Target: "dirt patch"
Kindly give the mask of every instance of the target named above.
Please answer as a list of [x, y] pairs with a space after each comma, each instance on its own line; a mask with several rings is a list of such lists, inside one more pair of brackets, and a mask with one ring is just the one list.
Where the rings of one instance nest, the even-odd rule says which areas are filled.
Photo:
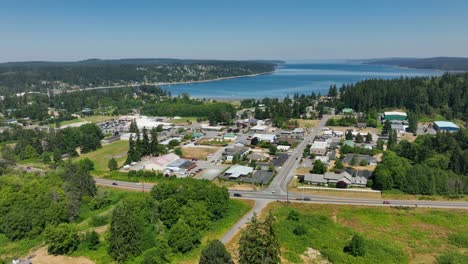
[[58, 256], [49, 255], [47, 251], [47, 247], [45, 246], [44, 246], [31, 253], [30, 255], [35, 255], [35, 257], [31, 259], [34, 264], [89, 264], [94, 264], [95, 262], [87, 258], [83, 257]]
[[292, 119], [292, 121], [297, 121], [299, 126], [299, 127], [304, 128], [312, 128], [317, 126], [320, 121], [321, 120], [316, 120], [298, 119]]
[[312, 168], [302, 167], [298, 167], [300, 168], [296, 169], [295, 174], [302, 175], [308, 174], [311, 169]]
[[290, 188], [290, 192], [298, 194], [314, 195], [325, 196], [341, 197], [352, 198], [363, 198], [378, 199], [382, 199], [382, 197], [380, 193], [368, 192], [353, 192], [327, 190], [318, 190], [304, 189], [306, 190], [295, 188]]
[[186, 148], [182, 148], [183, 153], [185, 158], [196, 159], [203, 160], [210, 154], [212, 154], [216, 152], [219, 148], [197, 147], [184, 147]]
[[300, 256], [304, 264], [305, 263], [324, 264], [331, 264], [331, 262], [324, 258], [318, 250], [312, 248], [308, 248], [304, 254]]

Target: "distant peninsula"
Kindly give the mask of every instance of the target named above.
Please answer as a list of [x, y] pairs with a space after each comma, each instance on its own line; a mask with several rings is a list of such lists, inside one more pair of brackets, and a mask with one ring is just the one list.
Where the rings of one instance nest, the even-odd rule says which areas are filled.
[[419, 69], [429, 69], [447, 71], [461, 71], [465, 72], [468, 71], [468, 58], [458, 57], [434, 57], [432, 58], [393, 58], [375, 59], [365, 60], [364, 63], [366, 64], [381, 65], [391, 65], [410, 68]]
[[31, 91], [40, 92], [77, 90], [101, 87], [118, 87], [185, 83], [200, 82], [258, 75], [273, 72], [279, 64], [285, 63], [277, 60], [207, 60], [156, 58], [138, 58], [134, 59], [120, 59], [110, 60], [92, 59], [70, 62], [60, 62], [40, 61], [0, 63], [0, 93], [4, 94]]

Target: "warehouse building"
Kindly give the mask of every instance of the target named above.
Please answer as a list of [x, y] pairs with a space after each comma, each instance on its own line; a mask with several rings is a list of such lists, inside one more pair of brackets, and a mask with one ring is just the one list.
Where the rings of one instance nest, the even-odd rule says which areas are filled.
[[384, 112], [384, 117], [383, 115], [384, 120], [393, 121], [403, 121], [407, 120], [407, 114], [404, 112], [400, 112], [394, 111], [392, 112]]
[[452, 122], [448, 121], [435, 121], [434, 124], [434, 129], [441, 132], [455, 132], [459, 130], [461, 128]]

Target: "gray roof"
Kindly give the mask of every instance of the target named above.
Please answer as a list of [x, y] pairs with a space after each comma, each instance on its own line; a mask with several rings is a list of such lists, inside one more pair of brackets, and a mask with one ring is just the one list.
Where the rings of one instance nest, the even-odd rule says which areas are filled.
[[368, 163], [376, 163], [376, 159], [374, 157], [367, 155], [357, 154], [349, 153], [344, 157], [343, 162], [344, 163], [351, 163], [352, 160], [354, 156], [356, 156], [357, 162], [360, 163], [361, 161], [365, 161]]
[[323, 174], [308, 174], [304, 175], [304, 181], [309, 182], [318, 183], [322, 183], [326, 184], [328, 181], [325, 179]]

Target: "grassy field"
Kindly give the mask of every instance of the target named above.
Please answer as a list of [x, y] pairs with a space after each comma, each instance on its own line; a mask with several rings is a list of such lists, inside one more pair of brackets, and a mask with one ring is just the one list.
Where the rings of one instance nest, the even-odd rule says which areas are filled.
[[[382, 207], [347, 206], [339, 205], [322, 205], [293, 203], [286, 206], [281, 203], [271, 203], [263, 212], [272, 211], [277, 221], [275, 225], [277, 236], [282, 246], [282, 253], [283, 263], [313, 263], [313, 260], [303, 256], [304, 252], [314, 249], [319, 250], [322, 256], [334, 263], [433, 263], [438, 256], [451, 252], [459, 256], [464, 262], [468, 257], [468, 211], [462, 210], [417, 209]], [[366, 253], [363, 257], [354, 257], [343, 251], [344, 247], [348, 244], [353, 235], [357, 233], [361, 234], [365, 241], [364, 246]], [[299, 221], [287, 219], [291, 210], [299, 211]], [[294, 233], [298, 226], [302, 226], [305, 231]]]
[[196, 147], [183, 147], [182, 150], [184, 155], [183, 156], [187, 158], [202, 160], [203, 160], [210, 154], [212, 154], [216, 152], [219, 148]]
[[126, 156], [128, 149], [128, 141], [121, 140], [105, 145], [104, 145], [98, 150], [80, 155], [76, 160], [81, 160], [85, 158], [88, 158], [94, 162], [95, 166], [93, 174], [97, 175], [101, 175], [108, 171], [108, 163], [111, 158], [115, 158], [120, 166], [125, 162]]
[[[94, 115], [96, 116], [91, 116], [73, 119], [71, 120], [67, 120], [60, 123], [61, 126], [73, 124], [81, 122], [85, 122], [87, 121], [93, 123], [97, 123], [105, 121], [112, 119], [117, 118], [116, 116]], [[50, 124], [51, 127], [55, 127], [55, 124]]]
[[320, 120], [301, 119], [300, 119], [291, 119], [291, 121], [297, 121], [299, 126], [299, 127], [304, 128], [312, 128], [317, 126], [320, 121]]
[[192, 122], [193, 124], [197, 123], [197, 119], [200, 117], [182, 117], [178, 119], [169, 119], [168, 122], [176, 124], [187, 124], [187, 121]]

